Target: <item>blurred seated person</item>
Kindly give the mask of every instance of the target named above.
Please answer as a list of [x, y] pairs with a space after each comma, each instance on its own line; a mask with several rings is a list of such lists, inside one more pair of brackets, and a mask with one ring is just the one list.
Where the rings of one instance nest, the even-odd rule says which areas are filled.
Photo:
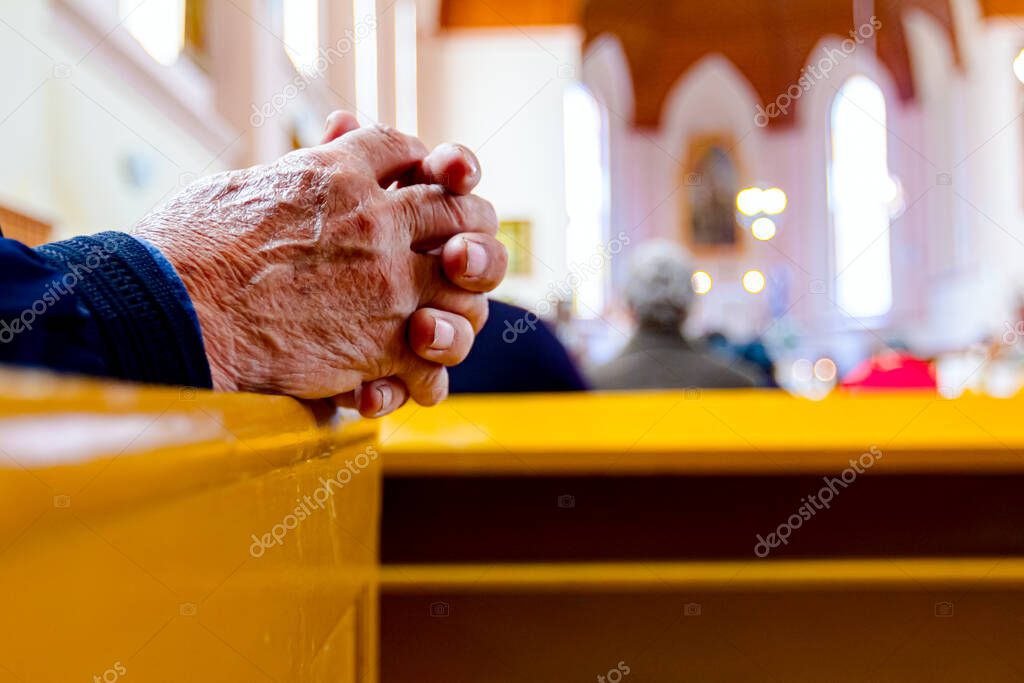
[[691, 281], [693, 271], [682, 249], [673, 242], [657, 240], [640, 244], [633, 256], [624, 295], [636, 325], [634, 335], [615, 359], [591, 372], [589, 378], [595, 390], [612, 390], [691, 388], [751, 388], [757, 385], [755, 373], [738, 363], [729, 365], [692, 345], [681, 333], [694, 297]]
[[468, 356], [461, 364], [449, 368], [449, 393], [513, 393], [586, 391], [586, 384], [566, 349], [552, 330], [531, 311], [490, 299], [488, 321], [480, 331]]

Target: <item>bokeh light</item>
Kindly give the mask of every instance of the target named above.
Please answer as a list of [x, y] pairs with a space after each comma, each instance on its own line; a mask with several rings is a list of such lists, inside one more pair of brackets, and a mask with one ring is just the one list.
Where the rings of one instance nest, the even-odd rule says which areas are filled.
[[776, 234], [777, 230], [775, 222], [772, 219], [765, 217], [755, 219], [751, 227], [752, 235], [757, 239], [761, 241], [766, 241], [772, 239]]
[[745, 273], [742, 281], [744, 289], [751, 294], [756, 294], [761, 292], [765, 288], [766, 282], [765, 276], [759, 270], [750, 270]]
[[814, 365], [814, 376], [819, 380], [823, 382], [831, 382], [835, 380], [837, 375], [837, 367], [835, 363], [832, 359], [826, 357], [818, 360]]
[[779, 188], [775, 187], [764, 191], [761, 196], [761, 207], [763, 212], [770, 215], [777, 215], [782, 213], [786, 208], [788, 204], [788, 199], [786, 193]]
[[763, 208], [763, 190], [756, 187], [750, 187], [740, 191], [737, 196], [736, 203], [738, 210], [743, 214], [747, 216], [754, 216], [762, 212]]
[[713, 280], [709, 273], [701, 270], [694, 272], [691, 279], [693, 290], [699, 295], [704, 295], [711, 291], [713, 284]]

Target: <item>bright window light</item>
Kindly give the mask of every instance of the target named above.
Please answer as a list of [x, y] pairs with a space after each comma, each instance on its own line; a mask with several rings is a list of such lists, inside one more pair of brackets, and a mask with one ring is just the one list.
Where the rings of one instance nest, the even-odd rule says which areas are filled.
[[1021, 51], [1014, 60], [1013, 65], [1013, 71], [1018, 80], [1024, 83], [1024, 50]]
[[374, 124], [379, 122], [378, 78], [378, 43], [375, 29], [365, 31], [364, 26], [377, 27], [377, 0], [353, 0], [353, 16], [355, 29], [355, 75], [356, 105], [358, 117], [363, 124]]
[[567, 240], [567, 265], [570, 272], [581, 272], [587, 274], [578, 285], [576, 293], [577, 312], [580, 317], [593, 318], [601, 314], [604, 308], [606, 275], [608, 271], [605, 222], [606, 213], [605, 132], [603, 117], [598, 102], [583, 85], [573, 83], [567, 88], [564, 95], [565, 200], [568, 217]]
[[177, 60], [184, 47], [185, 25], [185, 0], [120, 0], [119, 9], [123, 24], [126, 29], [157, 62], [166, 65], [172, 65]]
[[834, 240], [836, 303], [843, 314], [853, 317], [873, 317], [886, 314], [892, 308], [892, 280], [890, 250], [890, 219], [887, 184], [879, 179], [890, 179], [887, 161], [886, 110], [884, 95], [876, 83], [864, 76], [855, 76], [844, 84], [834, 101], [831, 114], [831, 156], [828, 174], [829, 199]]
[[319, 0], [283, 0], [282, 25], [282, 37], [286, 52], [294, 65], [299, 71], [308, 72], [314, 71], [318, 56], [319, 46]]
[[397, 0], [395, 6], [395, 27], [396, 127], [400, 130], [413, 135], [417, 135], [417, 25], [416, 0]]

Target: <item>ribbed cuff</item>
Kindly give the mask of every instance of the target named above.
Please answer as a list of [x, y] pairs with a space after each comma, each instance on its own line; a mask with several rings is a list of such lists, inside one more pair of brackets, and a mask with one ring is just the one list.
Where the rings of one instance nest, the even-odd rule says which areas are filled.
[[212, 388], [212, 380], [200, 330], [194, 317], [194, 311], [182, 301], [183, 283], [160, 266], [145, 244], [124, 233], [105, 232], [92, 236], [75, 238], [42, 246], [36, 250], [75, 279], [74, 289], [96, 320], [104, 342], [104, 353], [112, 376], [138, 382]]

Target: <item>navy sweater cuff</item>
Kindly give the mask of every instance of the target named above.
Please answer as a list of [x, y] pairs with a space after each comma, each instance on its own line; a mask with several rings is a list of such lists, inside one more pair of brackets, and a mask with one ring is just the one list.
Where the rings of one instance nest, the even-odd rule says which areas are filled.
[[212, 380], [200, 330], [187, 297], [182, 300], [183, 285], [174, 272], [161, 267], [145, 244], [124, 233], [104, 232], [93, 236], [79, 237], [38, 247], [37, 251], [54, 265], [77, 279], [77, 292], [99, 327], [105, 359], [111, 376], [138, 382], [212, 388]]

